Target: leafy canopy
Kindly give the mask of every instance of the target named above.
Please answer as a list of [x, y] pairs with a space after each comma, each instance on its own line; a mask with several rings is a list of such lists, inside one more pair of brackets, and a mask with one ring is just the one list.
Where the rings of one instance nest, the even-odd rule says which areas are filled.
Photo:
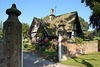
[[2, 20], [0, 23], [0, 37], [3, 37], [3, 30], [2, 32], [3, 29], [2, 24]]
[[28, 34], [29, 26], [27, 23], [23, 23], [22, 26], [22, 31], [24, 40], [26, 38], [28, 38]]
[[90, 17], [90, 25], [94, 28], [96, 28], [99, 32], [100, 30], [100, 0], [81, 0], [82, 4], [83, 3], [85, 2], [87, 7], [88, 5], [92, 11], [92, 15]]
[[83, 18], [79, 16], [79, 20], [81, 25], [81, 30], [82, 28], [83, 33], [87, 32], [89, 28], [89, 26], [88, 22], [86, 22]]

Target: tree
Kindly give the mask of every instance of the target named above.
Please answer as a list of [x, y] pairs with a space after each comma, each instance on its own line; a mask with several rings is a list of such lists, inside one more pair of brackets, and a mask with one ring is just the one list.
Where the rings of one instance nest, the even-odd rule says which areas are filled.
[[3, 30], [2, 25], [2, 20], [0, 23], [0, 37], [3, 37], [3, 33], [2, 28]]
[[22, 26], [22, 31], [24, 40], [26, 38], [28, 38], [28, 34], [29, 26], [27, 23], [23, 23]]
[[45, 21], [49, 19], [49, 16], [48, 15], [44, 17], [43, 20]]
[[97, 32], [96, 28], [93, 32], [93, 35], [97, 37], [99, 37], [100, 35], [100, 31]]
[[91, 16], [90, 17], [90, 24], [92, 27], [97, 29], [97, 31], [100, 31], [100, 0], [81, 0], [82, 4], [83, 3], [85, 2], [87, 7], [88, 5], [92, 11], [93, 11]]
[[81, 26], [82, 32], [85, 33], [88, 31], [89, 27], [88, 21], [87, 23], [82, 17], [79, 17], [79, 19]]

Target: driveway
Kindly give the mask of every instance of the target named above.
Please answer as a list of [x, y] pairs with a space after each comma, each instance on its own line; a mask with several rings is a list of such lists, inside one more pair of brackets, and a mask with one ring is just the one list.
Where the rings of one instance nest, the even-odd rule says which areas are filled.
[[34, 54], [33, 54], [30, 52], [23, 52], [23, 67], [78, 67], [76, 66], [71, 66], [58, 63], [53, 62], [40, 58]]

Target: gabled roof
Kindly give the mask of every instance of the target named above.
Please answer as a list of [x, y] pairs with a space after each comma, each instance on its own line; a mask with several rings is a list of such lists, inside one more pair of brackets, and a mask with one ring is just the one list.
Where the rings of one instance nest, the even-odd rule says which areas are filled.
[[65, 25], [65, 30], [68, 32], [72, 32], [73, 28], [73, 24], [74, 24], [78, 15], [77, 12], [72, 12], [70, 13], [69, 13], [57, 16], [51, 21], [49, 19], [47, 22], [43, 23], [44, 26], [49, 36], [57, 36], [58, 34], [58, 29], [59, 29], [58, 25], [62, 19], [63, 21], [66, 26]]
[[[74, 25], [72, 24], [76, 24], [75, 23], [80, 25], [80, 23], [78, 19], [78, 15], [76, 11], [74, 12], [73, 12], [61, 15], [57, 16], [51, 21], [48, 19], [47, 22], [43, 22], [45, 21], [38, 18], [34, 17], [29, 30], [29, 35], [30, 35], [32, 30], [34, 27], [35, 23], [38, 23], [39, 26], [40, 24], [41, 23], [46, 32], [48, 36], [58, 36], [58, 32], [59, 28], [58, 25], [62, 19], [63, 21], [66, 26], [65, 25], [65, 30], [68, 32], [72, 32], [73, 31], [73, 27]], [[80, 27], [80, 26], [79, 25], [79, 27]]]
[[28, 33], [28, 35], [31, 35], [31, 32], [35, 25], [35, 23], [40, 24], [41, 20], [41, 19], [34, 17], [30, 27]]

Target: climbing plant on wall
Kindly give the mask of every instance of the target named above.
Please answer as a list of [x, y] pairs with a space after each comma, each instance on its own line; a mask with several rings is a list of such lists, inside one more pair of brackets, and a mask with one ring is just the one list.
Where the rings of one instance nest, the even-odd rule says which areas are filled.
[[44, 30], [42, 26], [40, 26], [38, 32], [37, 37], [41, 38], [43, 40], [45, 36]]

